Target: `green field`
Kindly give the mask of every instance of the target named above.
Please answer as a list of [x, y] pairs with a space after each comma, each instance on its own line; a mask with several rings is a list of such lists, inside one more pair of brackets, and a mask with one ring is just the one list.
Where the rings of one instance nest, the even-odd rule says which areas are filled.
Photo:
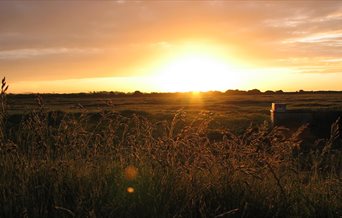
[[96, 94], [44, 95], [2, 95], [0, 165], [0, 217], [342, 217], [342, 151], [341, 126], [339, 122], [333, 123], [330, 135], [323, 139], [307, 142], [305, 126], [295, 129], [271, 126], [269, 110], [272, 102], [286, 102], [289, 109], [300, 109], [321, 111], [342, 109], [342, 94], [257, 94], [232, 95], [225, 93], [212, 92], [194, 95], [188, 93], [162, 94], [118, 95], [108, 93]]

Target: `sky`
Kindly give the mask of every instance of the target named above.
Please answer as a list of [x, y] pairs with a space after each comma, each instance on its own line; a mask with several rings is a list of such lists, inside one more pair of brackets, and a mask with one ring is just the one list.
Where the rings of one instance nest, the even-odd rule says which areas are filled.
[[129, 92], [137, 90], [148, 92], [207, 90], [248, 89], [296, 91], [301, 89], [308, 90], [342, 90], [342, 1], [165, 1], [121, 1], [0, 1], [0, 76], [5, 76], [10, 87], [9, 91], [15, 93], [42, 92], [58, 93], [100, 91], [120, 91]]

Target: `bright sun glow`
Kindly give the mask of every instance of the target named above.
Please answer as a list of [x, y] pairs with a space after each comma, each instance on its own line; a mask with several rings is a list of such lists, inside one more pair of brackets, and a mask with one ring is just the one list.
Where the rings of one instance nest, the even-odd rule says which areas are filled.
[[160, 71], [157, 76], [160, 89], [167, 91], [199, 91], [220, 90], [224, 90], [231, 88], [238, 87], [239, 79], [237, 70], [225, 60], [221, 58], [213, 56], [201, 54], [188, 54], [179, 57], [165, 64]]

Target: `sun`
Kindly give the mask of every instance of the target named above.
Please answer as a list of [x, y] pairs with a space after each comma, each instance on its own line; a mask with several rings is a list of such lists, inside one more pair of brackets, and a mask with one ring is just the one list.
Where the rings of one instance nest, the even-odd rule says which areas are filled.
[[221, 91], [238, 86], [239, 79], [237, 70], [223, 58], [207, 54], [184, 54], [166, 63], [159, 71], [157, 77], [159, 86], [163, 91], [180, 92], [186, 92], [191, 91], [195, 92], [204, 91], [217, 90]]

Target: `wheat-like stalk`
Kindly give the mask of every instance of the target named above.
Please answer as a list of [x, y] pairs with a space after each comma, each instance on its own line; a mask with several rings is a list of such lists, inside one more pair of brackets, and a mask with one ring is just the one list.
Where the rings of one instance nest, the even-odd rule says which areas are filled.
[[6, 91], [7, 91], [9, 86], [6, 83], [6, 79], [5, 76], [2, 80], [1, 93], [1, 103], [0, 120], [0, 138], [1, 144], [3, 144], [5, 140], [5, 137], [4, 133], [5, 129], [5, 125], [7, 114], [7, 108], [6, 95]]

